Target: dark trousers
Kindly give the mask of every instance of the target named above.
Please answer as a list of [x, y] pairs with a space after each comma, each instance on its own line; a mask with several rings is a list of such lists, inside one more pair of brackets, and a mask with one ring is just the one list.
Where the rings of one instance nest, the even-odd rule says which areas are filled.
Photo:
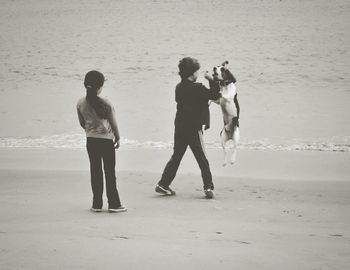
[[188, 146], [189, 146], [193, 153], [200, 168], [204, 186], [204, 190], [209, 188], [214, 189], [209, 163], [207, 159], [204, 151], [204, 147], [202, 137], [202, 130], [197, 130], [175, 127], [174, 144], [174, 149], [173, 154], [171, 158], [168, 162], [163, 172], [161, 179], [158, 184], [164, 187], [168, 187], [172, 182], [176, 175], [179, 166]]
[[89, 157], [90, 163], [91, 184], [93, 195], [93, 202], [92, 207], [98, 209], [102, 208], [103, 204], [103, 178], [102, 161], [105, 175], [106, 183], [106, 190], [108, 201], [109, 208], [116, 208], [121, 205], [119, 196], [116, 184], [115, 165], [115, 151], [114, 147], [113, 140], [109, 139], [92, 138], [88, 137], [87, 140], [87, 149]]

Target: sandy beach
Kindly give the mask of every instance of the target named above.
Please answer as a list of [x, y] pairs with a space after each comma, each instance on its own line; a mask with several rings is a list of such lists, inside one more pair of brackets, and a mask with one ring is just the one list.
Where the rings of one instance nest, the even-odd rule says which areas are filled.
[[[139, 0], [121, 1], [107, 0], [93, 1], [71, 0], [2, 0], [0, 13], [0, 270], [110, 269], [253, 270], [350, 270], [350, 139], [349, 105], [350, 95], [350, 51], [349, 18], [350, 2], [345, 0], [281, 0], [162, 1]], [[215, 200], [204, 200], [199, 169], [192, 154], [186, 153], [173, 186], [178, 195], [174, 197], [160, 197], [153, 190], [171, 153], [176, 105], [174, 101], [174, 87], [179, 81], [177, 66], [179, 59], [186, 56], [199, 58], [202, 73], [227, 60], [237, 80], [237, 90], [241, 107], [240, 120], [241, 140], [238, 149], [238, 164], [223, 168], [219, 137], [223, 125], [220, 106], [211, 105], [211, 127], [204, 136], [215, 185]], [[117, 153], [117, 181], [122, 201], [128, 208], [128, 212], [117, 214], [90, 212], [91, 192], [84, 131], [79, 126], [76, 111], [76, 101], [86, 94], [83, 85], [84, 74], [93, 68], [105, 73], [107, 79], [102, 92], [114, 105], [121, 136], [121, 148]], [[199, 82], [206, 83], [201, 73]]]
[[[238, 164], [225, 170], [220, 168], [221, 151], [209, 151], [216, 187], [216, 198], [212, 200], [205, 199], [202, 192], [201, 179], [189, 153], [184, 160], [173, 186], [178, 194], [174, 197], [159, 197], [153, 190], [160, 175], [159, 166], [166, 161], [170, 152], [163, 150], [122, 150], [118, 152], [118, 159], [122, 159], [118, 165], [118, 185], [122, 200], [128, 207], [128, 212], [117, 214], [90, 212], [91, 194], [85, 150], [66, 150], [0, 149], [1, 204], [0, 213], [0, 269], [7, 269], [214, 269], [346, 269], [350, 262], [350, 221], [349, 208], [350, 198], [349, 165], [350, 157], [347, 153], [301, 152], [276, 152], [242, 151]], [[301, 169], [294, 174], [296, 168]]]

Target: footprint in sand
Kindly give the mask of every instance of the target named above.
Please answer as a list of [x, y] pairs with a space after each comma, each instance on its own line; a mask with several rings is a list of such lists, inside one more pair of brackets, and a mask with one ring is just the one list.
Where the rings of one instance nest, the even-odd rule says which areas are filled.
[[234, 242], [241, 244], [251, 244], [249, 242], [237, 240], [234, 240]]
[[121, 239], [129, 239], [129, 237], [123, 236], [114, 236], [110, 239], [112, 240]]
[[342, 237], [344, 235], [338, 234], [330, 234], [330, 236], [335, 237]]

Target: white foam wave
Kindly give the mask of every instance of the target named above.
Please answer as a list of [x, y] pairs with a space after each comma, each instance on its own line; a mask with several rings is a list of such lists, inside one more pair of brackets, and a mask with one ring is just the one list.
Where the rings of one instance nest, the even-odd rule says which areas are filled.
[[[281, 143], [272, 143], [266, 139], [263, 140], [247, 141], [242, 140], [238, 147], [239, 149], [258, 150], [289, 151], [321, 151], [344, 152], [350, 152], [350, 136], [344, 137], [334, 137], [330, 139], [324, 139], [320, 138], [316, 139], [302, 140], [294, 139], [286, 140]], [[13, 137], [4, 137], [0, 138], [0, 148], [44, 148], [79, 149], [85, 148], [86, 139], [83, 134], [62, 134], [58, 135], [51, 135], [39, 137], [25, 137], [21, 138]], [[163, 142], [165, 141], [147, 141], [141, 142], [137, 140], [122, 138], [121, 141], [122, 148], [135, 148], [158, 149], [169, 149], [173, 147], [173, 141]], [[221, 145], [219, 141], [207, 142], [205, 147], [212, 149], [220, 149]]]

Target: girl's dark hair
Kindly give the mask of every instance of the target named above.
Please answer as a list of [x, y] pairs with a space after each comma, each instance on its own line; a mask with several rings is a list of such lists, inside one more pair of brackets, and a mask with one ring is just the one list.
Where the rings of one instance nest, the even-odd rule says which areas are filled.
[[107, 119], [108, 115], [109, 114], [111, 109], [109, 105], [102, 99], [97, 95], [97, 91], [103, 86], [105, 79], [103, 74], [102, 73], [95, 70], [93, 70], [88, 72], [85, 76], [84, 83], [84, 85], [87, 91], [86, 94], [86, 99], [88, 103], [92, 106], [98, 116], [99, 117], [103, 119]]
[[193, 75], [193, 73], [200, 69], [200, 65], [197, 59], [195, 59], [190, 57], [186, 57], [182, 59], [181, 59], [178, 66], [179, 68], [179, 74], [182, 79], [185, 79], [192, 75]]

